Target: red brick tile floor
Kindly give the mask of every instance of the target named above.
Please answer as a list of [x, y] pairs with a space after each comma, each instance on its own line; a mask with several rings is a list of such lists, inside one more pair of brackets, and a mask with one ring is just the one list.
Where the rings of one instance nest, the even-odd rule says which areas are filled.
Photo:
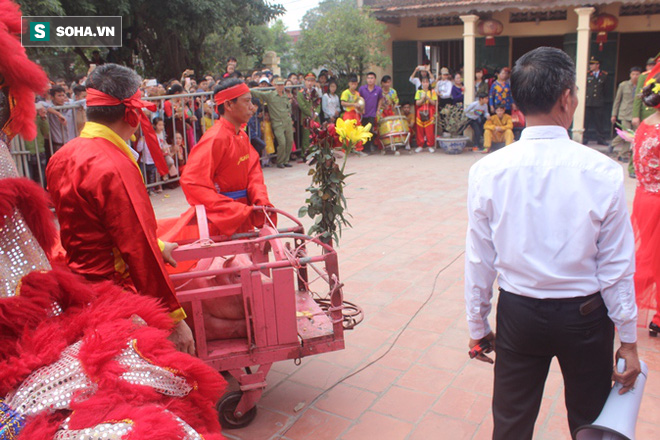
[[[468, 168], [482, 156], [471, 151], [458, 155], [447, 155], [439, 152], [350, 158], [346, 170], [355, 174], [347, 179], [346, 195], [353, 228], [344, 230], [338, 247], [341, 279], [345, 284], [345, 298], [362, 306], [366, 315], [363, 323], [345, 334], [346, 350], [305, 358], [299, 367], [291, 361], [276, 363], [268, 377], [269, 386], [259, 404], [256, 419], [247, 428], [223, 432], [228, 438], [245, 440], [392, 439], [489, 439], [492, 429], [490, 402], [492, 390], [492, 366], [468, 359], [463, 294], [463, 253], [466, 225], [465, 199]], [[660, 339], [650, 339], [645, 329], [639, 328], [640, 356], [649, 364], [650, 372], [637, 426], [637, 440], [657, 439], [660, 428]], [[542, 440], [570, 439], [566, 421], [561, 372], [554, 361], [546, 386], [542, 405], [536, 425], [535, 438]], [[309, 185], [308, 166], [295, 163], [291, 169], [265, 168], [264, 173], [272, 202], [279, 208], [295, 214], [306, 198], [305, 188]], [[152, 197], [158, 218], [178, 216], [187, 206], [181, 190], [177, 188]], [[634, 194], [635, 181], [626, 177], [626, 190], [630, 206]], [[370, 366], [332, 388], [337, 381], [372, 362]], [[436, 286], [427, 305], [420, 309]], [[642, 312], [643, 324], [649, 323], [646, 315]], [[436, 273], [446, 267], [437, 279]]]

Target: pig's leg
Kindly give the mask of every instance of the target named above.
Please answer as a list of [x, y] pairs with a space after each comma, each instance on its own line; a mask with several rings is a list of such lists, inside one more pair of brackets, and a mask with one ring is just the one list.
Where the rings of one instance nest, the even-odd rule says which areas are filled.
[[230, 319], [218, 318], [211, 316], [205, 316], [205, 327], [207, 340], [239, 338], [243, 338], [247, 337], [246, 323], [244, 319], [238, 319], [234, 320]]
[[230, 296], [228, 297], [222, 297], [204, 300], [202, 306], [205, 313], [216, 318], [235, 320], [238, 319], [243, 319], [245, 315], [241, 296]]
[[241, 296], [231, 296], [204, 300], [203, 305], [204, 315], [207, 340], [237, 338], [243, 338], [247, 336], [245, 318], [242, 300]]

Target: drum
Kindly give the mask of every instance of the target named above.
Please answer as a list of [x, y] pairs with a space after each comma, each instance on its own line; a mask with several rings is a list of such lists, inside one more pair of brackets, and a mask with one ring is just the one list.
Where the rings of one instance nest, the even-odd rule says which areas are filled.
[[379, 121], [379, 131], [380, 139], [384, 147], [390, 147], [394, 148], [397, 146], [405, 146], [407, 142], [409, 134], [409, 128], [408, 123], [405, 117], [399, 115], [395, 116], [391, 116], [383, 118]]

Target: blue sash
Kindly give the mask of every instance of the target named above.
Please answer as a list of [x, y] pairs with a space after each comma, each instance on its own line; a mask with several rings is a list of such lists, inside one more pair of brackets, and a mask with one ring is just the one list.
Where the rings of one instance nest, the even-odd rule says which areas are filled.
[[247, 198], [248, 194], [246, 189], [236, 191], [228, 192], [220, 192], [219, 190], [219, 194], [223, 195], [232, 199], [235, 200], [242, 198]]

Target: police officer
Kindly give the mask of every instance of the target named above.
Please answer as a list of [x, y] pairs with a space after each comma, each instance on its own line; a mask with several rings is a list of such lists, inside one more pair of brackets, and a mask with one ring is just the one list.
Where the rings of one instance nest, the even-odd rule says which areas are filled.
[[582, 142], [586, 145], [589, 141], [589, 136], [593, 136], [595, 131], [595, 139], [598, 144], [607, 145], [607, 137], [605, 123], [605, 90], [608, 76], [607, 72], [600, 70], [600, 65], [599, 60], [592, 56], [589, 63], [589, 71], [587, 79], [585, 119], [585, 130]]

